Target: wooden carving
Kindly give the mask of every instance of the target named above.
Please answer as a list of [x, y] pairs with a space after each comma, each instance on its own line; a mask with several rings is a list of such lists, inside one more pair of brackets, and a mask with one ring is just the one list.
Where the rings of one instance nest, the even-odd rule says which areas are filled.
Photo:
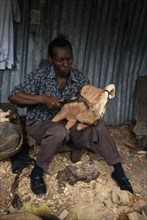
[[100, 118], [102, 118], [106, 110], [106, 106], [109, 99], [111, 99], [115, 97], [115, 86], [114, 84], [110, 84], [103, 89], [97, 88], [91, 85], [87, 85], [83, 87], [81, 91], [81, 95], [82, 99], [79, 101], [72, 102], [64, 105], [62, 108], [56, 115], [51, 121], [58, 122], [62, 120], [65, 119], [69, 120], [65, 126], [68, 130], [78, 121], [77, 130], [82, 130], [89, 126], [94, 125], [96, 121]]
[[3, 122], [10, 121], [9, 117], [11, 112], [11, 110], [9, 110], [5, 112], [1, 109], [0, 110], [0, 122]]

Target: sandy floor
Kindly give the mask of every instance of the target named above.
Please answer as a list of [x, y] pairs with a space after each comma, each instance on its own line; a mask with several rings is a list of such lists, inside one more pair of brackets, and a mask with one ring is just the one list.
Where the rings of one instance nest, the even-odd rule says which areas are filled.
[[[39, 207], [43, 205], [47, 208], [59, 218], [69, 220], [73, 219], [86, 220], [110, 220], [121, 219], [121, 214], [133, 212], [135, 209], [131, 202], [126, 204], [125, 203], [119, 204], [112, 200], [112, 192], [115, 188], [118, 189], [115, 182], [111, 179], [110, 175], [113, 169], [106, 164], [99, 156], [88, 152], [86, 150], [82, 150], [81, 160], [74, 164], [71, 162], [69, 153], [56, 154], [50, 166], [50, 171], [51, 175], [45, 175], [45, 181], [47, 185], [47, 194], [42, 197], [38, 197], [31, 192], [30, 185], [30, 179], [29, 177], [32, 167], [25, 168], [20, 175], [17, 182], [16, 180], [14, 185], [13, 183], [16, 177], [16, 175], [11, 172], [11, 164], [9, 159], [0, 162], [0, 176], [1, 180], [0, 197], [0, 214], [12, 213], [13, 212], [31, 210], [33, 213], [33, 207]], [[130, 201], [134, 200], [137, 201], [142, 202], [143, 205], [147, 203], [147, 160], [145, 152], [140, 151], [137, 145], [137, 142], [129, 124], [125, 124], [116, 128], [108, 127], [109, 130], [114, 140], [118, 147], [118, 149], [123, 158], [123, 167], [134, 189], [135, 197], [129, 194]], [[98, 178], [89, 182], [79, 181], [73, 185], [71, 185], [66, 181], [63, 186], [59, 185], [57, 175], [59, 171], [71, 165], [81, 169], [85, 167], [91, 168], [101, 172]], [[29, 154], [35, 158], [34, 152], [31, 150]], [[14, 204], [14, 197], [17, 193], [17, 197]], [[124, 220], [129, 218], [123, 218]]]

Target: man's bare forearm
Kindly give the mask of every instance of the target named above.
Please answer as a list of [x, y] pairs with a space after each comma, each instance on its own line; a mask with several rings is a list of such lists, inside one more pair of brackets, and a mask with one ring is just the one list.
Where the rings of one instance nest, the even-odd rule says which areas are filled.
[[8, 97], [9, 101], [15, 104], [22, 105], [31, 105], [40, 104], [40, 103], [44, 104], [44, 102], [45, 96], [41, 95], [32, 95], [24, 93], [18, 93], [14, 95]]

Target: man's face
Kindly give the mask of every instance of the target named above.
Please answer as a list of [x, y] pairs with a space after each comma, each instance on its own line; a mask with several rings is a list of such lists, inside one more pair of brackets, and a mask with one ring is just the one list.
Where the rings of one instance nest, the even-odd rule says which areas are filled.
[[69, 75], [71, 66], [72, 66], [73, 60], [73, 56], [71, 50], [69, 46], [64, 46], [66, 47], [54, 47], [53, 50], [53, 56], [54, 57], [50, 58], [50, 60], [53, 65], [55, 69], [56, 74], [64, 77], [65, 75], [65, 77]]

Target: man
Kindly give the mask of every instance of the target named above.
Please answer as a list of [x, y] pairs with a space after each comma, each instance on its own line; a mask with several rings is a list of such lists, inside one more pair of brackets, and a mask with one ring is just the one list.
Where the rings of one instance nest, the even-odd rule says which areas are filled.
[[9, 99], [12, 103], [23, 106], [27, 106], [26, 127], [28, 134], [33, 137], [40, 146], [40, 151], [37, 156], [36, 163], [31, 173], [31, 190], [37, 195], [46, 193], [46, 186], [43, 180], [43, 172], [47, 173], [49, 164], [56, 153], [63, 143], [71, 141], [75, 147], [91, 149], [95, 152], [98, 152], [104, 158], [108, 165], [112, 165], [115, 169], [111, 175], [113, 179], [117, 182], [121, 189], [133, 192], [131, 185], [124, 173], [121, 163], [121, 158], [113, 141], [104, 124], [99, 119], [96, 125], [88, 127], [83, 131], [77, 131], [76, 126], [72, 127], [69, 134], [62, 123], [51, 122], [51, 120], [60, 109], [61, 105], [61, 100], [67, 101], [74, 97], [80, 96], [80, 90], [84, 85], [89, 84], [89, 81], [79, 70], [72, 68], [73, 56], [72, 46], [68, 40], [62, 37], [58, 37], [49, 44], [48, 51], [50, 64], [44, 65], [27, 75], [26, 79], [21, 84], [17, 85], [11, 93]]

